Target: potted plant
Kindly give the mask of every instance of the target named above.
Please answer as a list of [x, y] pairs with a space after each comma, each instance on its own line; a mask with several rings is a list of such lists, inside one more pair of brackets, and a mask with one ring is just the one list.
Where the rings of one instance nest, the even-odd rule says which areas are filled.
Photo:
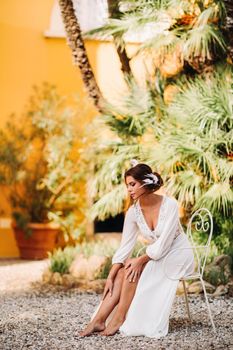
[[73, 209], [78, 206], [77, 183], [80, 179], [77, 174], [78, 154], [75, 145], [76, 133], [74, 121], [74, 111], [65, 107], [63, 98], [58, 95], [55, 87], [44, 83], [41, 88], [34, 87], [34, 93], [30, 100], [27, 110], [20, 119], [12, 116], [4, 129], [0, 131], [0, 184], [2, 189], [6, 193], [12, 208], [13, 226], [16, 240], [19, 248], [21, 258], [42, 259], [47, 257], [47, 252], [58, 246], [58, 240], [62, 237], [64, 241], [77, 235], [77, 214]]

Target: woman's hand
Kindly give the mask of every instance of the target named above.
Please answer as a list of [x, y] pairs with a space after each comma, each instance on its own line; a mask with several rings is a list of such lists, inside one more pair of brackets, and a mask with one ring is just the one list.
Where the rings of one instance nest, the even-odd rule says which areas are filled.
[[112, 293], [114, 284], [114, 280], [111, 278], [107, 278], [103, 294], [102, 300], [104, 300], [108, 292], [109, 292], [110, 296], [112, 296]]
[[130, 278], [129, 279], [129, 282], [135, 282], [140, 277], [143, 267], [143, 266], [145, 263], [146, 262], [142, 260], [141, 257], [137, 257], [139, 258], [132, 258], [127, 260], [125, 266], [126, 271], [127, 269], [126, 275], [126, 279]]

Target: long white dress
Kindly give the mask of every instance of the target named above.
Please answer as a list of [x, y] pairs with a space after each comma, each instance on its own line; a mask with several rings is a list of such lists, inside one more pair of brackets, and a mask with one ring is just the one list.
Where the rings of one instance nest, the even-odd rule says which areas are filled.
[[[138, 201], [128, 209], [126, 213], [120, 246], [115, 253], [112, 259], [112, 263], [123, 263], [129, 258], [137, 240], [139, 231], [148, 242], [145, 252], [151, 259], [146, 265], [139, 279], [135, 294], [129, 308], [124, 322], [119, 329], [120, 333], [125, 336], [145, 336], [153, 338], [159, 338], [167, 335], [169, 327], [169, 318], [171, 309], [175, 296], [179, 280], [171, 280], [165, 275], [163, 267], [163, 262], [166, 255], [172, 250], [176, 248], [191, 247], [189, 240], [184, 232], [179, 219], [178, 204], [175, 199], [164, 195], [161, 204], [156, 228], [152, 231], [147, 224]], [[194, 256], [192, 249], [183, 249], [173, 253], [169, 259], [170, 263], [170, 271], [172, 276], [178, 276], [182, 277], [193, 273], [195, 267]], [[116, 307], [105, 321], [107, 325], [115, 313]], [[92, 320], [101, 305], [101, 301], [91, 318]]]

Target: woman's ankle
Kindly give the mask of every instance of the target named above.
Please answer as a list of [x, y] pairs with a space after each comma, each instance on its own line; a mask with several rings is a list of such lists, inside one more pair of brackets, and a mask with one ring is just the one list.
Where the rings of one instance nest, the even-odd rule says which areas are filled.
[[94, 318], [92, 321], [92, 323], [97, 324], [104, 324], [106, 320], [106, 318], [102, 317], [96, 317], [98, 318]]
[[116, 320], [118, 322], [122, 322], [123, 323], [124, 322], [126, 317], [124, 313], [120, 312], [120, 313], [117, 312], [114, 316], [114, 320]]

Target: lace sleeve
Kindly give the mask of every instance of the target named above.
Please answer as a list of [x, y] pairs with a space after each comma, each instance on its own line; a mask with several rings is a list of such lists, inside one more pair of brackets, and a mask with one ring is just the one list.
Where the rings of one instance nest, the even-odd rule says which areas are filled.
[[124, 263], [125, 261], [130, 255], [134, 247], [137, 240], [138, 232], [138, 228], [135, 217], [133, 209], [133, 207], [130, 207], [126, 213], [124, 223], [121, 242], [119, 247], [115, 253], [112, 259], [112, 264], [117, 263]]

